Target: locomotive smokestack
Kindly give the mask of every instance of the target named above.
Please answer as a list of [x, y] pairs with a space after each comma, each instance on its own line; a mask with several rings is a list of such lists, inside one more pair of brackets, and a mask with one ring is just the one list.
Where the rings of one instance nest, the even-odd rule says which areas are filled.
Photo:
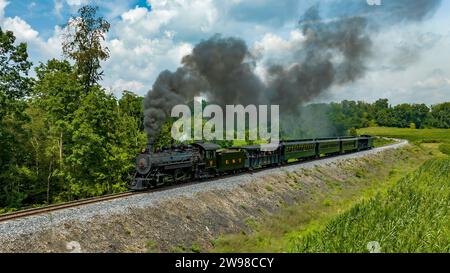
[[[281, 55], [287, 55], [280, 62], [270, 56], [270, 50], [255, 54], [242, 39], [217, 35], [201, 42], [195, 46], [191, 53], [182, 59], [182, 65], [174, 72], [164, 71], [160, 74], [144, 100], [144, 124], [149, 137], [155, 138], [170, 115], [171, 109], [177, 104], [186, 104], [196, 96], [205, 96], [209, 102], [220, 105], [259, 105], [280, 105], [283, 127], [290, 128], [290, 118], [295, 122], [300, 112], [299, 108], [334, 87], [341, 87], [363, 78], [368, 68], [369, 58], [373, 57], [372, 38], [382, 29], [398, 24], [402, 25], [409, 22], [420, 22], [434, 13], [441, 4], [442, 0], [418, 0], [412, 5], [410, 0], [383, 1], [383, 5], [374, 7], [361, 0], [332, 0], [323, 8], [317, 3], [308, 8], [301, 18], [298, 30], [301, 34], [301, 43], [297, 39], [288, 46], [289, 50]], [[259, 63], [265, 72], [264, 81], [256, 69]]]
[[147, 146], [147, 149], [149, 153], [153, 153], [154, 143], [155, 142], [153, 138], [149, 138]]

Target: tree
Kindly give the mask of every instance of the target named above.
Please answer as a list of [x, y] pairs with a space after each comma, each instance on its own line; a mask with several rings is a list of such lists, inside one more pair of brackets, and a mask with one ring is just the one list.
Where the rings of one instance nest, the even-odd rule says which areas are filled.
[[[2, 99], [0, 102], [4, 102], [7, 100], [12, 100], [21, 99], [29, 94], [32, 84], [32, 80], [28, 76], [28, 72], [32, 65], [28, 60], [27, 46], [25, 43], [15, 44], [16, 39], [12, 31], [8, 31], [4, 32], [0, 27], [0, 92]], [[2, 110], [6, 106], [2, 103]]]
[[26, 145], [27, 139], [27, 132], [22, 126], [29, 120], [24, 111], [26, 105], [25, 98], [29, 93], [32, 86], [32, 80], [27, 76], [32, 63], [28, 61], [27, 45], [23, 43], [15, 44], [16, 39], [13, 33], [9, 31], [4, 32], [0, 27], [0, 206], [6, 207], [16, 207], [21, 205], [23, 200], [27, 199], [27, 192], [26, 188], [29, 187], [30, 171], [24, 163], [28, 161], [29, 155]]
[[428, 107], [424, 104], [413, 104], [411, 107], [411, 115], [412, 119], [411, 122], [415, 124], [415, 127], [419, 129], [424, 127], [428, 118], [429, 118], [430, 108]]
[[450, 129], [450, 102], [446, 102], [448, 103], [444, 103], [436, 105], [431, 108], [431, 110], [427, 124], [433, 127], [441, 128]]
[[67, 32], [63, 44], [63, 52], [66, 57], [75, 61], [78, 73], [80, 76], [85, 93], [88, 93], [92, 87], [102, 79], [103, 73], [100, 62], [109, 59], [109, 49], [101, 44], [110, 28], [110, 24], [102, 17], [97, 17], [98, 7], [87, 5], [80, 8], [78, 12], [80, 16], [71, 18], [67, 25]]
[[121, 99], [119, 101], [119, 108], [122, 114], [127, 115], [134, 118], [136, 121], [138, 127], [142, 132], [144, 129], [144, 124], [143, 126], [144, 119], [143, 106], [143, 102], [144, 98], [137, 95], [130, 91], [124, 90], [126, 91], [123, 91]]
[[40, 196], [45, 194], [45, 201], [50, 204], [54, 198], [58, 199], [58, 193], [67, 187], [63, 175], [65, 167], [64, 160], [70, 149], [66, 147], [71, 145], [71, 132], [70, 128], [75, 112], [79, 108], [83, 95], [83, 86], [79, 83], [76, 69], [67, 61], [61, 61], [53, 59], [44, 64], [41, 63], [35, 70], [37, 78], [29, 105], [28, 111], [32, 123], [28, 126], [31, 133], [31, 141], [34, 161], [33, 165], [40, 182], [41, 181], [46, 183], [39, 186], [41, 192], [37, 191], [35, 197], [36, 201], [40, 200]]
[[371, 120], [372, 125], [376, 124], [382, 126], [388, 126], [389, 121], [388, 121], [390, 114], [389, 102], [388, 99], [379, 99], [374, 103], [370, 105], [369, 112], [369, 117]]
[[122, 114], [119, 108], [117, 100], [113, 95], [107, 94], [100, 88], [94, 87], [89, 94], [83, 97], [80, 106], [75, 113], [71, 125], [71, 143], [69, 155], [65, 159], [67, 166], [65, 177], [70, 184], [67, 199], [73, 199], [94, 196], [124, 190], [128, 182], [128, 175], [133, 167], [133, 159], [146, 142], [145, 133], [141, 132], [137, 137], [135, 118]]
[[422, 104], [401, 104], [395, 106], [392, 110], [393, 114], [393, 118], [390, 119], [394, 122], [389, 126], [393, 126], [403, 128], [409, 128], [412, 122], [414, 123], [416, 128], [422, 128], [427, 118], [429, 113], [429, 109], [426, 105]]
[[136, 141], [134, 143], [136, 147], [142, 144], [142, 139], [144, 139], [143, 147], [147, 143], [146, 137], [144, 131], [144, 124], [143, 101], [144, 98], [137, 95], [130, 91], [123, 91], [122, 97], [118, 102], [119, 114], [122, 119], [127, 119], [129, 124], [127, 130], [131, 135], [129, 136]]

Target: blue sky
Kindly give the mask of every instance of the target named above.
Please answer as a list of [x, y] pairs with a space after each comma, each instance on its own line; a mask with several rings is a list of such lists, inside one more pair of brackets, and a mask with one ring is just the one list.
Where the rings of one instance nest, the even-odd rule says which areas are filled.
[[[71, 5], [70, 1], [40, 0], [28, 1], [30, 0], [10, 0], [8, 5], [5, 10], [6, 16], [12, 17], [19, 16], [30, 24], [33, 28], [41, 33], [42, 37], [47, 38], [53, 34], [53, 27], [56, 25], [64, 25], [69, 17], [75, 14], [79, 5]], [[135, 0], [131, 1], [126, 0], [122, 1], [88, 1], [91, 3], [95, 3], [101, 6], [100, 13], [110, 20], [119, 20], [121, 13], [137, 6], [150, 8], [149, 2], [148, 4], [146, 0]], [[111, 6], [118, 7], [118, 11], [114, 12]], [[76, 0], [72, 3], [83, 3], [83, 0]], [[61, 6], [60, 12], [58, 12], [58, 2]], [[108, 7], [108, 2], [113, 3]]]
[[[68, 18], [75, 13], [80, 6], [87, 3], [96, 4], [100, 7], [100, 13], [110, 21], [112, 26], [106, 42], [111, 51], [111, 59], [103, 64], [105, 71], [104, 86], [119, 96], [123, 89], [128, 89], [143, 95], [151, 88], [154, 81], [160, 72], [165, 69], [174, 70], [180, 63], [181, 58], [189, 53], [196, 43], [217, 33], [227, 36], [236, 36], [244, 39], [254, 54], [264, 53], [256, 68], [264, 78], [264, 64], [268, 59], [281, 60], [286, 59], [286, 52], [292, 44], [301, 43], [302, 36], [296, 24], [304, 11], [318, 1], [322, 7], [329, 7], [336, 3], [365, 3], [366, 0], [349, 0], [345, 2], [341, 0], [232, 0], [228, 1], [212, 0], [111, 0], [107, 1], [95, 0], [0, 0], [0, 27], [14, 31], [19, 41], [27, 42], [32, 60], [35, 64], [46, 61], [50, 58], [61, 58], [60, 46], [62, 29]], [[372, 37], [376, 56], [368, 62], [369, 70], [364, 77], [350, 85], [334, 87], [316, 100], [325, 101], [347, 99], [357, 99], [372, 101], [382, 97], [389, 98], [394, 104], [402, 102], [422, 102], [431, 104], [450, 99], [450, 0], [443, 0], [436, 11], [422, 21], [414, 22], [403, 22], [393, 25], [385, 25]], [[414, 5], [426, 0], [410, 0], [407, 4]], [[397, 0], [382, 0], [386, 6]], [[345, 5], [339, 13], [347, 10]]]

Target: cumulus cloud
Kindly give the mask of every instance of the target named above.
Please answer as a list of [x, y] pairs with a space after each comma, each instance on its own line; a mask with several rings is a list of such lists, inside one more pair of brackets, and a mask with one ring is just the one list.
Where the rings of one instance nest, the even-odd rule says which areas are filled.
[[1, 21], [4, 17], [5, 13], [5, 8], [8, 6], [9, 2], [5, 0], [0, 0], [0, 19]]
[[85, 5], [89, 3], [89, 0], [66, 0], [66, 3], [70, 6], [78, 6]]
[[[111, 59], [104, 63], [105, 76], [103, 85], [119, 96], [123, 88], [143, 95], [150, 89], [159, 73], [165, 69], [174, 70], [180, 65], [182, 57], [191, 53], [193, 45], [219, 32], [226, 36], [236, 36], [245, 40], [256, 60], [256, 73], [262, 78], [266, 78], [265, 67], [272, 63], [289, 64], [293, 53], [291, 48], [298, 48], [298, 44], [303, 42], [305, 38], [297, 28], [299, 17], [310, 4], [318, 0], [301, 1], [293, 0], [234, 0], [230, 1], [212, 0], [147, 0], [147, 6], [130, 6], [132, 1], [116, 0], [106, 1], [84, 0], [53, 0], [53, 14], [65, 14], [68, 8], [72, 14], [82, 5], [89, 3], [99, 4], [103, 13], [112, 24], [106, 43], [111, 51]], [[382, 30], [373, 37], [375, 53], [379, 57], [368, 63], [369, 73], [362, 79], [347, 87], [335, 87], [318, 100], [362, 99], [371, 100], [385, 96], [397, 101], [409, 97], [423, 98], [427, 103], [440, 100], [448, 94], [444, 90], [450, 74], [450, 34], [444, 26], [450, 24], [449, 18], [441, 21], [422, 22], [415, 24], [401, 24], [397, 27], [390, 27]], [[45, 32], [45, 36], [37, 30], [35, 25], [19, 17], [5, 15], [5, 9], [8, 5], [8, 1], [0, 0], [0, 26], [5, 29], [13, 30], [19, 41], [27, 42], [34, 63], [61, 56], [61, 28], [57, 26]], [[358, 10], [369, 11], [374, 7], [348, 5], [358, 1], [323, 0], [329, 13], [334, 16], [339, 11], [349, 15]], [[430, 73], [439, 68], [445, 76], [430, 78]], [[429, 15], [418, 13], [409, 17], [429, 19]], [[430, 91], [423, 91], [434, 86], [441, 97]], [[413, 92], [422, 92], [424, 96], [413, 96]], [[337, 9], [343, 4], [347, 9]]]
[[3, 27], [7, 30], [13, 31], [14, 32], [17, 39], [24, 41], [30, 41], [37, 40], [39, 35], [39, 33], [33, 29], [30, 25], [19, 17], [15, 16], [17, 17], [11, 18], [6, 18], [3, 23]]
[[64, 5], [63, 0], [54, 0], [54, 14], [58, 16], [60, 19], [62, 16], [62, 14], [61, 13], [64, 7]]
[[42, 38], [39, 32], [24, 20], [18, 16], [12, 17], [5, 17], [5, 9], [9, 2], [2, 0], [0, 0], [0, 27], [4, 30], [8, 30], [13, 32], [18, 42], [24, 42], [28, 44], [28, 48], [31, 57], [38, 57], [32, 60], [34, 63], [61, 56], [61, 37], [62, 29], [58, 26], [54, 26], [53, 35], [47, 39]]
[[435, 69], [426, 78], [422, 80], [420, 80], [415, 83], [415, 87], [421, 88], [424, 89], [439, 89], [446, 88], [450, 87], [450, 76], [447, 74], [441, 69]]

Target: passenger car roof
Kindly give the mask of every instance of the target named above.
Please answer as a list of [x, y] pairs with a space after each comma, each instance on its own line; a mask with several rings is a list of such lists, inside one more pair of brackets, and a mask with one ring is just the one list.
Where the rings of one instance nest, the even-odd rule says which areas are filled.
[[237, 147], [233, 147], [229, 148], [232, 149], [236, 150], [241, 149], [251, 151], [273, 151], [277, 150], [280, 146], [280, 144], [262, 144], [260, 145], [242, 146]]
[[217, 145], [218, 144], [208, 143], [199, 142], [197, 143], [191, 144], [194, 146], [198, 146], [207, 151], [215, 151], [221, 149], [221, 146]]

